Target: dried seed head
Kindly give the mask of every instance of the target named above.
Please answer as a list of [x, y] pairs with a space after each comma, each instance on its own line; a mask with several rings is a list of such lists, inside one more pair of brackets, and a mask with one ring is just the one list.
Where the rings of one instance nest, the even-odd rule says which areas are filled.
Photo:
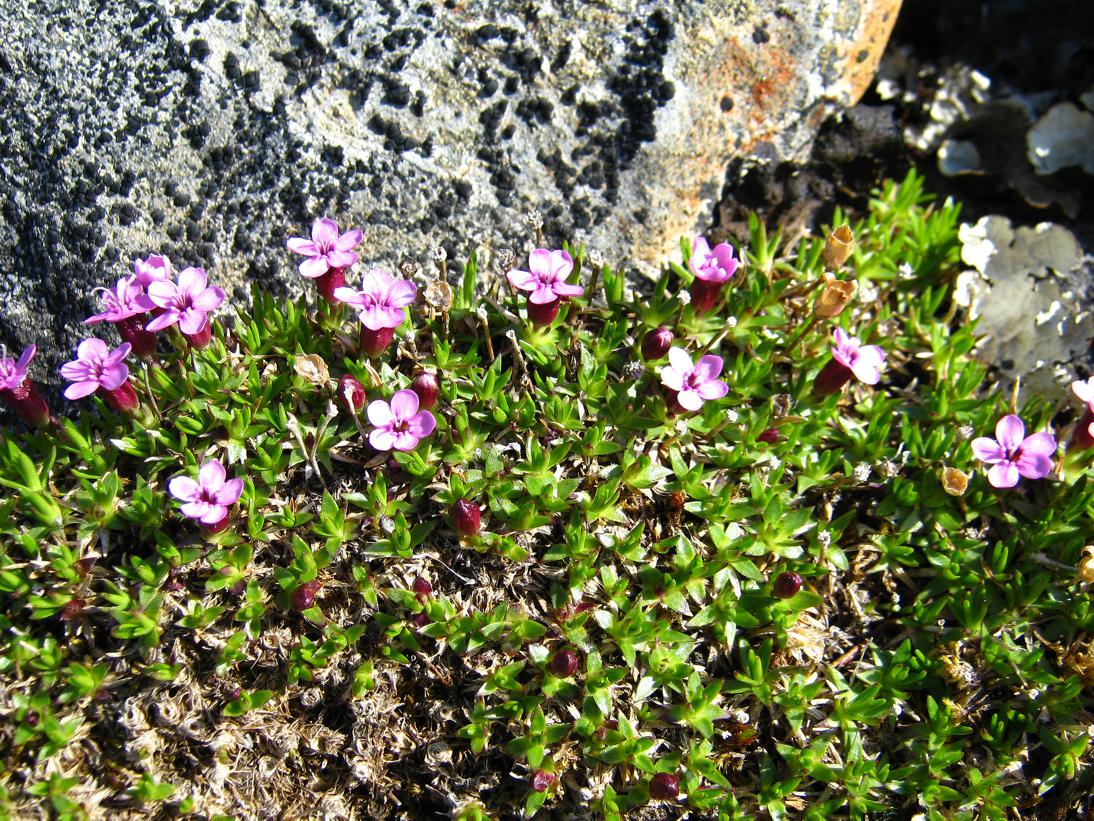
[[814, 305], [814, 310], [817, 317], [822, 318], [831, 318], [840, 314], [849, 302], [856, 288], [855, 281], [841, 281], [829, 273], [824, 273], [824, 285], [821, 292]]
[[967, 474], [958, 469], [950, 467], [943, 467], [941, 474], [941, 481], [944, 491], [950, 495], [959, 497], [963, 495], [967, 488], [969, 478]]
[[1082, 581], [1089, 584], [1094, 582], [1094, 547], [1088, 547], [1084, 548], [1085, 554], [1079, 564], [1079, 575]]
[[603, 255], [599, 250], [591, 248], [587, 251], [586, 258], [590, 267], [595, 268], [602, 268], [605, 264], [605, 260]]
[[957, 437], [959, 441], [964, 441], [972, 438], [975, 434], [975, 428], [970, 425], [964, 425], [957, 428]]
[[327, 365], [323, 358], [315, 354], [302, 354], [296, 356], [294, 360], [294, 370], [296, 374], [315, 386], [324, 386], [328, 384], [330, 376]]
[[829, 236], [826, 242], [822, 257], [825, 268], [830, 271], [842, 267], [852, 253], [854, 246], [854, 235], [847, 223], [837, 227]]
[[312, 710], [319, 706], [323, 700], [323, 692], [321, 688], [315, 687], [311, 687], [303, 690], [299, 696], [299, 701], [302, 707], [307, 710]]
[[629, 361], [623, 366], [622, 375], [626, 380], [634, 381], [640, 378], [645, 371], [645, 365], [639, 361]]
[[662, 325], [646, 333], [642, 341], [641, 348], [642, 356], [648, 360], [657, 360], [666, 356], [674, 340], [674, 333], [666, 326]]
[[652, 799], [669, 801], [678, 799], [679, 793], [679, 776], [671, 773], [657, 773], [651, 779], [649, 785], [649, 791]]
[[424, 758], [425, 762], [429, 767], [433, 768], [450, 764], [453, 757], [453, 753], [451, 747], [443, 741], [436, 741], [429, 744], [426, 748]]
[[451, 307], [453, 300], [453, 292], [451, 287], [447, 282], [442, 279], [437, 279], [430, 282], [426, 287], [424, 291], [424, 298], [427, 305], [437, 310], [446, 311]]
[[787, 571], [779, 574], [773, 585], [772, 591], [775, 596], [781, 599], [791, 598], [799, 592], [803, 585], [804, 581], [801, 575], [792, 571]]
[[514, 268], [516, 264], [516, 256], [512, 248], [502, 248], [497, 252], [496, 265], [498, 270], [503, 276]]
[[543, 217], [541, 212], [537, 209], [533, 208], [527, 212], [524, 218], [525, 224], [532, 230], [537, 232], [541, 230], [543, 225]]
[[868, 480], [872, 472], [872, 468], [869, 464], [861, 463], [853, 467], [853, 478], [860, 483]]
[[551, 674], [559, 678], [568, 678], [576, 673], [578, 666], [578, 659], [576, 653], [570, 649], [566, 648], [556, 651], [546, 666], [546, 668]]
[[432, 247], [431, 254], [434, 261], [438, 263], [444, 262], [448, 257], [447, 252], [443, 245], [437, 244]]
[[454, 528], [459, 535], [466, 537], [477, 535], [481, 526], [481, 514], [477, 505], [465, 499], [460, 499], [451, 507], [450, 512], [453, 522]]
[[183, 716], [184, 710], [183, 705], [178, 700], [170, 698], [164, 698], [152, 704], [151, 711], [154, 720], [159, 726], [172, 727], [177, 726]]
[[794, 404], [793, 396], [784, 392], [771, 396], [772, 411], [773, 415], [776, 419], [785, 417], [790, 414]]
[[142, 731], [148, 728], [148, 722], [143, 708], [138, 697], [130, 697], [123, 702], [118, 720], [124, 729], [132, 734]]
[[685, 289], [680, 291], [677, 296], [677, 299], [682, 306], [687, 306], [691, 303], [692, 299], [692, 295], [689, 291]]
[[278, 758], [284, 758], [296, 750], [298, 746], [298, 735], [286, 728], [282, 727], [274, 730], [267, 738], [270, 750], [273, 755]]
[[405, 279], [410, 279], [417, 274], [419, 267], [418, 262], [408, 259], [401, 262], [399, 267], [401, 275]]

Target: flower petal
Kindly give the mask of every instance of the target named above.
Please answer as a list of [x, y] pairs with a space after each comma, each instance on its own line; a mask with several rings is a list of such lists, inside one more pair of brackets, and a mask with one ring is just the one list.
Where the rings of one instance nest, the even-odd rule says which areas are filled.
[[311, 235], [313, 242], [322, 249], [332, 247], [337, 241], [339, 237], [338, 227], [334, 220], [327, 218], [322, 218], [315, 221], [313, 224]]
[[335, 268], [347, 268], [355, 264], [358, 258], [357, 254], [353, 252], [334, 249], [328, 252], [326, 256], [329, 266]]
[[668, 356], [669, 362], [671, 366], [680, 373], [682, 378], [686, 378], [691, 375], [693, 368], [693, 363], [689, 354], [682, 348], [674, 346], [669, 349]]
[[703, 403], [703, 398], [697, 390], [691, 389], [687, 389], [679, 392], [677, 396], [677, 400], [681, 406], [688, 410], [695, 411], [700, 409]]
[[561, 297], [581, 296], [584, 292], [583, 286], [567, 283], [560, 280], [555, 282], [551, 286], [555, 294]]
[[995, 429], [997, 442], [1010, 453], [1017, 449], [1022, 443], [1025, 437], [1025, 425], [1017, 415], [1009, 414], [1000, 419]]
[[77, 358], [86, 362], [100, 362], [108, 356], [109, 352], [109, 348], [103, 340], [96, 338], [88, 338], [81, 342], [77, 349]]
[[379, 428], [384, 428], [392, 424], [394, 417], [388, 403], [381, 399], [373, 400], [367, 407], [366, 414], [368, 419], [371, 424]]
[[216, 525], [226, 516], [228, 511], [224, 506], [213, 504], [208, 504], [208, 509], [206, 513], [199, 518], [201, 522], [208, 525]]
[[208, 492], [213, 493], [220, 489], [224, 482], [226, 477], [226, 472], [224, 466], [217, 460], [209, 460], [203, 464], [199, 470], [198, 481], [202, 489]]
[[63, 377], [70, 381], [83, 381], [89, 378], [92, 373], [92, 368], [87, 362], [80, 360], [73, 361], [64, 363], [60, 368], [60, 372]]
[[728, 392], [728, 384], [720, 380], [712, 380], [700, 384], [696, 389], [700, 396], [705, 400], [713, 400], [723, 398]]
[[223, 289], [217, 286], [212, 286], [206, 288], [199, 293], [193, 296], [192, 303], [193, 307], [206, 313], [211, 312], [220, 306], [226, 300], [226, 294]]
[[184, 334], [193, 335], [200, 333], [205, 327], [207, 320], [207, 314], [195, 307], [190, 307], [181, 313], [179, 321], [179, 328]]
[[178, 289], [174, 282], [163, 280], [150, 283], [147, 288], [147, 294], [155, 306], [166, 308], [174, 304], [178, 296]]
[[180, 272], [178, 278], [178, 290], [182, 293], [188, 295], [193, 298], [206, 289], [208, 282], [208, 278], [204, 269], [196, 267], [188, 267]]
[[1014, 462], [1020, 474], [1028, 479], [1041, 479], [1052, 471], [1052, 459], [1042, 453], [1026, 453], [1024, 448]]
[[108, 366], [113, 366], [124, 361], [126, 357], [130, 354], [132, 347], [131, 343], [127, 342], [123, 342], [106, 356], [104, 360], [104, 365]]
[[316, 278], [325, 274], [330, 267], [325, 256], [317, 256], [307, 259], [299, 264], [298, 269], [301, 275], [307, 278]]
[[209, 514], [210, 510], [216, 509], [216, 507], [201, 499], [185, 503], [181, 506], [180, 510], [185, 516], [196, 519], [203, 520]]
[[683, 389], [684, 375], [678, 370], [669, 364], [660, 368], [660, 373], [662, 384], [671, 389], [678, 392]]
[[552, 254], [551, 250], [539, 248], [532, 251], [529, 256], [529, 271], [542, 281], [550, 281], [552, 273]]
[[396, 440], [396, 436], [388, 427], [378, 427], [369, 434], [369, 443], [376, 451], [386, 451], [390, 450], [394, 447]]
[[1015, 486], [1019, 480], [1019, 472], [1014, 463], [1007, 461], [995, 465], [988, 471], [988, 479], [990, 484], [997, 488], [1010, 488]]
[[1094, 376], [1085, 381], [1076, 381], [1071, 384], [1071, 388], [1076, 397], [1089, 405], [1094, 404]]
[[541, 284], [527, 297], [530, 303], [537, 304], [549, 304], [555, 302], [558, 298], [551, 284]]
[[335, 248], [340, 251], [350, 251], [360, 244], [363, 238], [363, 232], [359, 229], [349, 229], [335, 241]]
[[200, 497], [200, 488], [197, 482], [193, 479], [187, 476], [177, 476], [168, 481], [168, 490], [173, 497], [181, 501], [192, 501]]
[[167, 309], [157, 317], [151, 320], [146, 326], [146, 330], [151, 331], [157, 331], [170, 326], [178, 322], [180, 314], [177, 310], [171, 309]]
[[220, 505], [227, 506], [233, 504], [238, 501], [243, 491], [244, 483], [243, 478], [234, 478], [225, 482], [220, 489], [213, 494], [213, 498], [216, 503]]
[[419, 443], [419, 439], [412, 433], [408, 430], [399, 432], [393, 434], [393, 446], [395, 450], [404, 451], [412, 450]]
[[123, 363], [119, 363], [104, 368], [99, 379], [100, 386], [108, 390], [113, 390], [119, 387], [127, 381], [129, 374], [128, 367]]
[[388, 305], [395, 308], [400, 308], [413, 303], [417, 294], [417, 287], [414, 283], [407, 280], [400, 279], [394, 281], [389, 289], [385, 300]]
[[1040, 432], [1032, 434], [1024, 439], [1020, 448], [1022, 455], [1033, 454], [1043, 455], [1050, 458], [1056, 452], [1058, 445], [1057, 440], [1051, 434], [1044, 432]]
[[507, 272], [507, 278], [511, 285], [519, 290], [530, 291], [534, 290], [540, 286], [540, 280], [538, 276], [532, 272], [515, 269]]
[[419, 397], [413, 390], [405, 389], [397, 392], [393, 395], [390, 401], [391, 412], [396, 420], [401, 421], [406, 421], [411, 419], [418, 412], [419, 406]]
[[34, 358], [37, 349], [35, 344], [32, 344], [25, 348], [15, 365], [15, 372], [22, 372], [26, 370], [30, 362]]
[[335, 289], [333, 293], [334, 297], [340, 301], [353, 307], [363, 307], [367, 300], [366, 296], [362, 293], [350, 287], [342, 286]]
[[572, 257], [566, 250], [556, 250], [551, 252], [551, 274], [555, 280], [563, 280], [572, 273], [574, 265]]
[[425, 438], [432, 434], [436, 427], [436, 420], [432, 413], [426, 409], [418, 412], [408, 420], [408, 431], [413, 434], [416, 438], [421, 439]]
[[703, 355], [695, 365], [692, 372], [697, 381], [701, 383], [710, 381], [716, 379], [721, 373], [723, 366], [723, 358], [713, 355]]
[[97, 379], [92, 378], [82, 381], [76, 382], [68, 387], [63, 394], [68, 400], [77, 400], [83, 398], [96, 392], [100, 386]]
[[995, 440], [988, 437], [981, 437], [974, 439], [971, 443], [972, 451], [975, 458], [982, 462], [989, 464], [995, 464], [1006, 460], [1007, 456], [1007, 451]]
[[314, 243], [309, 239], [298, 237], [288, 239], [287, 244], [287, 249], [295, 253], [307, 256], [317, 256], [321, 254]]

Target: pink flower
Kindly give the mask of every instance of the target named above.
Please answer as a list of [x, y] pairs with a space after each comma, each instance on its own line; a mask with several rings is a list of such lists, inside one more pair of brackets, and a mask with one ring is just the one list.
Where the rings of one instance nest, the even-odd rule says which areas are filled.
[[733, 247], [727, 243], [721, 243], [711, 249], [707, 240], [701, 236], [694, 236], [692, 246], [692, 251], [689, 261], [689, 266], [694, 275], [699, 279], [709, 283], [722, 284], [729, 280], [735, 273], [739, 265], [739, 260], [733, 257]]
[[1072, 383], [1071, 388], [1074, 394], [1094, 412], [1094, 377], [1091, 377], [1085, 381], [1076, 381]]
[[177, 499], [185, 503], [179, 508], [184, 515], [198, 520], [205, 525], [216, 525], [226, 518], [229, 506], [237, 502], [242, 493], [244, 483], [242, 478], [236, 478], [226, 481], [226, 472], [222, 464], [215, 459], [206, 462], [199, 468], [198, 482], [186, 476], [177, 476], [171, 479], [168, 485], [169, 492]]
[[137, 284], [146, 289], [151, 283], [158, 281], [169, 281], [173, 275], [173, 268], [168, 258], [162, 255], [153, 254], [142, 260], [138, 259], [133, 260], [134, 274]]
[[127, 382], [129, 373], [123, 361], [130, 352], [132, 346], [128, 343], [123, 343], [111, 352], [106, 343], [96, 338], [89, 338], [80, 343], [77, 350], [77, 359], [66, 363], [60, 367], [61, 375], [72, 383], [63, 393], [66, 398], [72, 400], [80, 399], [94, 393], [101, 388], [110, 391], [117, 389]]
[[874, 385], [879, 382], [881, 369], [886, 357], [885, 353], [880, 347], [873, 345], [864, 345], [857, 337], [851, 337], [839, 327], [834, 330], [835, 343], [832, 347], [832, 358], [852, 372], [857, 379], [868, 385]]
[[1057, 440], [1049, 433], [1036, 433], [1026, 437], [1024, 424], [1017, 415], [1009, 414], [1000, 419], [995, 429], [996, 439], [981, 437], [973, 440], [971, 444], [974, 456], [982, 462], [992, 465], [988, 473], [988, 480], [995, 488], [1010, 488], [1017, 484], [1020, 476], [1031, 479], [1038, 479], [1050, 474], [1052, 467], [1051, 457], [1057, 449]]
[[180, 272], [177, 284], [170, 281], [155, 281], [148, 288], [148, 295], [155, 306], [162, 308], [164, 312], [147, 324], [147, 330], [157, 331], [177, 323], [183, 333], [189, 335], [199, 334], [207, 326], [208, 314], [221, 305], [226, 297], [225, 292], [218, 287], [207, 287], [207, 273], [201, 268], [189, 267]]
[[676, 394], [675, 400], [686, 410], [695, 411], [700, 409], [704, 401], [718, 399], [728, 394], [728, 385], [717, 378], [722, 371], [723, 361], [721, 357], [710, 355], [704, 355], [693, 365], [691, 358], [682, 348], [672, 347], [668, 352], [669, 364], [661, 368], [660, 372], [663, 384]]
[[334, 220], [327, 218], [315, 220], [311, 233], [311, 240], [298, 237], [291, 238], [286, 242], [289, 251], [309, 257], [299, 265], [299, 271], [302, 276], [309, 278], [318, 278], [331, 269], [342, 269], [354, 264], [358, 257], [352, 250], [362, 241], [363, 235], [359, 229], [352, 229], [340, 235], [338, 227]]
[[412, 450], [421, 440], [432, 433], [436, 425], [435, 417], [427, 410], [419, 410], [419, 398], [413, 390], [400, 390], [392, 396], [390, 403], [380, 400], [375, 400], [368, 405], [366, 412], [369, 420], [376, 428], [370, 433], [369, 442], [378, 452], [392, 449], [404, 451]]
[[397, 327], [407, 318], [403, 307], [412, 304], [416, 297], [417, 287], [408, 280], [394, 278], [383, 269], [371, 269], [365, 274], [361, 292], [345, 286], [334, 290], [334, 297], [356, 309], [360, 320], [365, 327], [373, 331]]
[[512, 286], [518, 289], [531, 292], [528, 299], [531, 304], [548, 304], [562, 297], [579, 296], [584, 293], [584, 287], [566, 283], [565, 279], [572, 271], [574, 266], [572, 256], [565, 251], [559, 250], [535, 249], [529, 256], [529, 271], [515, 270], [508, 272], [507, 277]]
[[149, 311], [156, 307], [144, 291], [136, 276], [132, 277], [118, 279], [114, 289], [99, 289], [103, 311], [86, 319], [83, 324], [93, 324], [105, 321], [115, 323]]
[[21, 386], [26, 378], [29, 366], [36, 353], [36, 345], [32, 344], [24, 350], [17, 361], [9, 357], [0, 356], [0, 390], [14, 391]]

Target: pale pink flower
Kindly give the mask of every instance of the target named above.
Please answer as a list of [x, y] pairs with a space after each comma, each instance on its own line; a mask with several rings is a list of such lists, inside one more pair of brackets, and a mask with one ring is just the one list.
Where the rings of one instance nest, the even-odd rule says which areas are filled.
[[132, 346], [128, 343], [123, 343], [112, 351], [105, 342], [97, 338], [89, 338], [80, 343], [77, 350], [77, 359], [66, 363], [60, 367], [61, 376], [73, 383], [62, 394], [68, 399], [75, 400], [93, 394], [101, 387], [108, 391], [115, 390], [127, 382], [129, 373], [124, 361], [130, 352]]
[[1049, 474], [1052, 469], [1051, 457], [1057, 449], [1057, 441], [1051, 434], [1040, 432], [1026, 437], [1024, 424], [1017, 415], [1009, 414], [1000, 419], [995, 430], [996, 438], [980, 437], [971, 442], [973, 454], [979, 461], [992, 465], [988, 473], [988, 480], [995, 488], [1010, 488], [1017, 484], [1020, 476], [1030, 479], [1039, 479]]
[[691, 357], [680, 347], [671, 347], [668, 352], [669, 364], [661, 368], [660, 373], [664, 385], [677, 394], [676, 399], [680, 406], [691, 411], [699, 410], [704, 401], [722, 398], [728, 393], [728, 384], [718, 379], [723, 367], [722, 357], [711, 355], [704, 355], [693, 365]]
[[710, 283], [721, 284], [729, 280], [735, 273], [740, 263], [733, 255], [733, 247], [727, 243], [720, 243], [712, 249], [706, 239], [701, 236], [694, 236], [692, 244], [692, 251], [689, 260], [689, 266], [693, 274], [699, 279]]
[[93, 324], [105, 321], [115, 323], [148, 312], [155, 307], [152, 301], [145, 293], [136, 276], [118, 279], [114, 289], [99, 289], [103, 311], [84, 320], [84, 324]]
[[1071, 388], [1074, 394], [1094, 412], [1094, 375], [1085, 381], [1078, 380], [1072, 383]]
[[507, 277], [512, 286], [520, 290], [531, 292], [527, 300], [534, 304], [547, 304], [561, 297], [579, 296], [584, 293], [584, 287], [577, 285], [569, 284], [564, 281], [573, 270], [574, 265], [572, 257], [568, 252], [561, 250], [536, 249], [529, 255], [529, 271], [515, 270], [508, 272]]
[[185, 503], [179, 508], [184, 515], [198, 520], [206, 525], [217, 525], [227, 516], [229, 506], [237, 502], [242, 494], [244, 483], [243, 478], [236, 478], [226, 481], [226, 470], [218, 460], [209, 460], [200, 467], [197, 481], [185, 476], [175, 476], [168, 484], [168, 491], [177, 499]]
[[315, 221], [312, 228], [310, 240], [299, 237], [290, 238], [287, 242], [289, 251], [309, 257], [299, 265], [299, 271], [302, 276], [309, 278], [318, 278], [331, 269], [341, 269], [353, 265], [357, 260], [357, 254], [352, 251], [362, 240], [364, 234], [358, 229], [353, 229], [341, 234], [335, 221], [326, 217]]
[[412, 450], [421, 440], [432, 433], [436, 425], [435, 417], [427, 410], [419, 410], [419, 399], [415, 391], [406, 389], [396, 392], [389, 403], [382, 400], [375, 400], [368, 405], [366, 412], [369, 420], [376, 428], [370, 433], [369, 442], [378, 451], [394, 450], [407, 451]]
[[857, 337], [851, 337], [839, 327], [833, 331], [835, 343], [832, 347], [833, 359], [848, 368], [858, 380], [868, 385], [876, 385], [880, 380], [880, 373], [887, 354], [877, 345], [864, 345]]
[[25, 349], [17, 360], [10, 357], [0, 355], [0, 390], [14, 391], [20, 387], [26, 378], [29, 366], [36, 353], [36, 345], [32, 344]]
[[133, 263], [135, 280], [142, 288], [146, 288], [152, 283], [158, 281], [169, 281], [173, 276], [173, 268], [168, 258], [158, 254], [153, 254], [143, 259], [135, 259]]
[[417, 290], [416, 285], [408, 280], [395, 278], [382, 269], [374, 268], [365, 274], [360, 291], [347, 287], [339, 287], [334, 290], [334, 297], [355, 309], [363, 325], [371, 331], [398, 327], [406, 318], [404, 307], [414, 302]]
[[148, 294], [152, 302], [164, 311], [147, 325], [147, 330], [157, 331], [177, 323], [183, 334], [192, 335], [200, 333], [206, 326], [209, 314], [223, 303], [226, 297], [225, 292], [219, 287], [209, 287], [206, 273], [202, 268], [189, 267], [180, 272], [177, 284], [170, 281], [155, 281], [148, 288]]

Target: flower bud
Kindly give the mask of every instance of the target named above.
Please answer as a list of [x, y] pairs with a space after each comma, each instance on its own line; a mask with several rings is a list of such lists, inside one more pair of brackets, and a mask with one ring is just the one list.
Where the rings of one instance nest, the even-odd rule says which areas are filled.
[[359, 338], [359, 343], [361, 351], [369, 356], [376, 356], [386, 350], [394, 337], [395, 328], [382, 328], [378, 330], [372, 330], [362, 325]]
[[649, 792], [652, 799], [669, 801], [677, 799], [679, 795], [679, 776], [671, 773], [657, 773], [651, 779], [649, 785]]
[[642, 357], [649, 360], [657, 360], [666, 356], [674, 340], [674, 333], [667, 327], [663, 325], [650, 331], [645, 335], [641, 344]]
[[342, 400], [347, 410], [352, 414], [360, 410], [365, 405], [366, 392], [364, 387], [356, 378], [348, 373], [339, 378], [338, 387], [338, 395]]
[[317, 579], [304, 583], [298, 586], [291, 595], [291, 605], [294, 610], [303, 611], [311, 608], [314, 604], [315, 596], [321, 585]]
[[795, 572], [787, 571], [779, 574], [773, 584], [772, 591], [775, 596], [781, 599], [791, 598], [799, 592], [803, 585], [804, 581], [801, 575]]
[[85, 600], [81, 598], [73, 598], [65, 604], [60, 613], [60, 619], [63, 621], [71, 621], [77, 618], [82, 612], [86, 604]]
[[854, 246], [854, 238], [853, 233], [847, 224], [843, 224], [834, 229], [827, 239], [823, 253], [822, 258], [826, 270], [835, 270], [843, 266], [852, 253]]
[[548, 790], [556, 780], [556, 776], [541, 769], [537, 769], [534, 773], [531, 779], [531, 786], [534, 791], [542, 793]]
[[855, 281], [841, 281], [827, 271], [824, 275], [824, 284], [821, 292], [814, 305], [814, 310], [817, 317], [822, 318], [831, 318], [840, 314], [849, 302], [856, 288]]
[[551, 325], [557, 317], [561, 300], [557, 298], [549, 303], [534, 303], [529, 300], [527, 304], [527, 310], [529, 321], [536, 327], [545, 327]]
[[965, 493], [968, 482], [968, 475], [957, 469], [950, 467], [944, 467], [941, 473], [941, 484], [946, 493], [950, 495], [960, 497]]
[[558, 678], [568, 678], [576, 673], [578, 666], [578, 659], [576, 654], [573, 650], [566, 648], [558, 651], [553, 655], [546, 666], [547, 671]]
[[428, 614], [424, 612], [414, 614], [409, 621], [417, 628], [423, 627], [429, 624], [431, 620]]
[[772, 427], [764, 430], [756, 437], [758, 442], [763, 442], [767, 444], [774, 444], [779, 440], [780, 436], [777, 428]]
[[432, 592], [432, 586], [427, 580], [421, 577], [417, 577], [412, 584], [412, 590], [420, 596], [429, 596]]
[[411, 388], [419, 398], [419, 408], [424, 409], [431, 409], [436, 405], [439, 393], [439, 382], [436, 374], [431, 372], [421, 372], [411, 382]]
[[461, 536], [470, 537], [475, 535], [479, 532], [481, 524], [481, 514], [477, 505], [465, 499], [460, 499], [451, 507], [450, 512], [456, 532]]

